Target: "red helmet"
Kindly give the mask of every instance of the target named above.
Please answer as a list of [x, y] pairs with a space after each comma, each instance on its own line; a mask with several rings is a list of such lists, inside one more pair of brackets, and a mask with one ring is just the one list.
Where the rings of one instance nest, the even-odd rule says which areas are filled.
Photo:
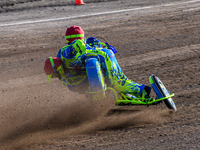
[[[46, 59], [44, 67], [44, 72], [45, 70], [46, 75], [50, 75], [50, 74], [54, 73], [54, 72], [51, 62], [50, 58]], [[61, 64], [62, 66], [62, 62], [61, 59], [57, 57], [53, 57], [53, 59], [52, 57], [55, 67], [56, 70]]]
[[65, 36], [66, 38], [67, 43], [69, 43], [69, 44], [73, 42], [74, 40], [79, 39], [83, 39], [84, 38], [84, 34], [85, 34], [82, 28], [78, 26], [74, 25], [75, 26], [69, 26], [71, 27], [67, 28]]

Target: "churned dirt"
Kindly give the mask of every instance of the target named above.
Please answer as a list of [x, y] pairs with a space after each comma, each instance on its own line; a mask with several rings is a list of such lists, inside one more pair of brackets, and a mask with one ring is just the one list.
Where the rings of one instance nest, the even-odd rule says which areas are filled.
[[[200, 149], [200, 26], [200, 1], [175, 0], [143, 0], [83, 0], [87, 5], [74, 6], [74, 0], [1, 0], [0, 5], [0, 149], [33, 150], [57, 149], [61, 150], [88, 149], [102, 150], [109, 149], [127, 150], [138, 149], [192, 149], [196, 150]], [[118, 50], [116, 57], [124, 73], [133, 81], [149, 85], [148, 77], [153, 73], [160, 78], [170, 92], [175, 94], [174, 101], [177, 107], [177, 113], [170, 110], [163, 104], [147, 107], [145, 106], [117, 107], [112, 99], [101, 101], [91, 101], [86, 96], [73, 93], [61, 84], [57, 79], [53, 79], [49, 85], [43, 70], [45, 60], [50, 56], [55, 56], [60, 48], [65, 45], [64, 35], [66, 28], [71, 25], [80, 25], [85, 31], [86, 37], [95, 36], [103, 37]], [[118, 10], [122, 12], [109, 13]]]

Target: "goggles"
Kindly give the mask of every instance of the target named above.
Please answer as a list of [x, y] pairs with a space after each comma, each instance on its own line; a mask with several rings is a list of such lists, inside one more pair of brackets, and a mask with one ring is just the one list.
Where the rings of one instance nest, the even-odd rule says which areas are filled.
[[77, 38], [83, 37], [84, 39], [84, 34], [76, 34], [74, 35], [69, 35], [65, 36], [67, 44], [68, 43], [69, 43], [68, 39]]

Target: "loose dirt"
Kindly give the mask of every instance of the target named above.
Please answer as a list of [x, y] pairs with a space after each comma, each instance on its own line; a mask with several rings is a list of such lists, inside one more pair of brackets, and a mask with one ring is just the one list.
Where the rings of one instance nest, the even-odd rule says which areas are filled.
[[[118, 0], [83, 0], [87, 4], [83, 6], [73, 6], [74, 1], [68, 0], [1, 0], [0, 5], [0, 65], [0, 141], [0, 149], [14, 149], [18, 150], [61, 149], [146, 149], [200, 149], [200, 64], [200, 2], [173, 1], [167, 0], [160, 1]], [[84, 95], [71, 92], [56, 79], [49, 85], [43, 70], [45, 60], [50, 56], [55, 56], [60, 48], [65, 45], [64, 33], [67, 27], [74, 24], [79, 25], [86, 31], [86, 37], [93, 36], [99, 36], [103, 37], [118, 50], [116, 57], [124, 73], [133, 81], [149, 85], [148, 77], [153, 74], [159, 77], [171, 93], [175, 93], [174, 100], [177, 106], [177, 112], [170, 111], [164, 104], [155, 106], [117, 107], [112, 99], [101, 101], [91, 101]], [[69, 19], [62, 19], [55, 21], [43, 21], [36, 23], [16, 24], [22, 22], [67, 17], [119, 10], [138, 8], [140, 10], [129, 11]]]

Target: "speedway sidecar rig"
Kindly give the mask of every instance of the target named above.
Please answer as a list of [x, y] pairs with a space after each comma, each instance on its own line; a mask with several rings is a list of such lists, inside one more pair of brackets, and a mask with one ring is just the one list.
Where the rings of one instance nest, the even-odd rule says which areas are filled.
[[[95, 99], [96, 96], [98, 96], [106, 98], [106, 91], [110, 90], [114, 92], [114, 96], [116, 101], [116, 105], [118, 106], [131, 105], [155, 105], [164, 101], [164, 102], [168, 108], [173, 110], [176, 111], [177, 109], [175, 104], [172, 98], [175, 94], [170, 94], [163, 84], [159, 78], [152, 74], [149, 78], [150, 83], [154, 91], [157, 96], [155, 99], [151, 97], [150, 98], [140, 97], [136, 97], [132, 95], [130, 94], [132, 93], [118, 93], [114, 88], [107, 86], [106, 80], [108, 79], [103, 71], [102, 64], [106, 64], [106, 69], [107, 71], [112, 70], [112, 66], [113, 62], [111, 62], [110, 57], [107, 55], [114, 53], [114, 55], [117, 51], [115, 48], [107, 43], [108, 42], [104, 43], [98, 41], [97, 42], [95, 38], [90, 38], [86, 43], [92, 47], [95, 46], [100, 47], [104, 46], [103, 47], [108, 50], [104, 50], [108, 52], [103, 52], [99, 53], [96, 49], [86, 50], [85, 55], [81, 55], [81, 59], [84, 65], [84, 71], [86, 71], [89, 87], [89, 93], [87, 89], [87, 92]], [[64, 85], [68, 87], [68, 83], [67, 80], [69, 80], [65, 74], [64, 72], [64, 75], [60, 79]], [[50, 60], [52, 68], [56, 71], [55, 65], [53, 60], [50, 56]], [[48, 80], [50, 84], [50, 80], [51, 76], [47, 76], [49, 77]], [[103, 61], [101, 61], [101, 57], [102, 55]], [[72, 68], [66, 68], [69, 69], [74, 69]]]

